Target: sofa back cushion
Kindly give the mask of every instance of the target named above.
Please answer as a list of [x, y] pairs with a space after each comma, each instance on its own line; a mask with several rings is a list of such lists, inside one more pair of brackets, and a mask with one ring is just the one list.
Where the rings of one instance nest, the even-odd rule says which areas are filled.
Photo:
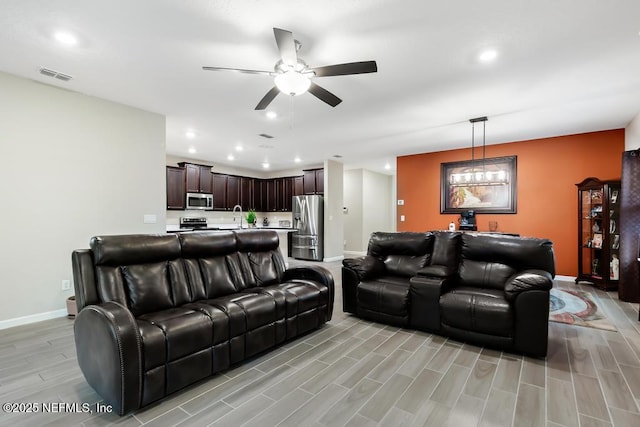
[[462, 246], [459, 273], [461, 284], [465, 286], [470, 286], [502, 289], [506, 281], [512, 274], [528, 269], [537, 269], [546, 271], [555, 276], [555, 262], [552, 244], [548, 239], [528, 238], [523, 238], [511, 236], [486, 234], [463, 233], [462, 238]]
[[377, 258], [384, 262], [387, 274], [408, 277], [415, 275], [417, 271], [429, 263], [430, 258], [433, 245], [433, 236], [431, 233], [401, 232], [394, 233], [386, 232], [374, 232], [370, 238], [368, 248], [368, 254]]
[[98, 236], [91, 239], [90, 246], [93, 253], [96, 270], [96, 279], [98, 287], [98, 294], [102, 302], [115, 301], [127, 306], [136, 315], [164, 309], [187, 302], [189, 298], [186, 278], [180, 257], [180, 245], [176, 235], [122, 235], [120, 236]]
[[240, 268], [243, 278], [242, 286], [246, 288], [258, 286], [266, 286], [274, 284], [281, 283], [283, 274], [286, 267], [281, 253], [279, 249], [279, 241], [277, 233], [272, 230], [244, 230], [235, 232], [238, 244], [238, 255]]
[[191, 300], [195, 301], [203, 299], [210, 299], [234, 293], [239, 290], [235, 283], [241, 282], [241, 278], [236, 251], [237, 245], [235, 234], [231, 231], [214, 231], [212, 232], [184, 233], [179, 236], [191, 294]]

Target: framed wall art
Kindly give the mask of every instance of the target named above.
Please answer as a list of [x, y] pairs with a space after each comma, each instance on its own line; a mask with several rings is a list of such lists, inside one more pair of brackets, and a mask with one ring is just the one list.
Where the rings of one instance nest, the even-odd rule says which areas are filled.
[[450, 162], [441, 164], [441, 213], [459, 213], [471, 209], [478, 213], [517, 213], [516, 191], [517, 187], [517, 156], [507, 156], [509, 157], [488, 158], [471, 161]]

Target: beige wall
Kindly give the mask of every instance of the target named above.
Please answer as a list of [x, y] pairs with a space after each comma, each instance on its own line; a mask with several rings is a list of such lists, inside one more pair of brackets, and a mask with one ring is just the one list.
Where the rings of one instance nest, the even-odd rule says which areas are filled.
[[362, 214], [363, 210], [363, 168], [344, 171], [344, 204], [347, 209], [343, 214], [344, 220], [344, 242], [345, 240], [344, 250], [347, 256], [356, 255], [363, 251], [362, 240], [363, 242]]
[[640, 149], [640, 112], [628, 125], [625, 130], [625, 151]]
[[343, 164], [332, 160], [326, 160], [324, 166], [324, 202], [325, 206], [324, 215], [324, 258], [326, 261], [339, 260], [344, 257], [343, 252], [344, 222], [342, 210], [343, 206]]
[[[61, 280], [72, 279], [71, 255], [72, 249], [88, 247], [89, 237], [99, 234], [165, 232], [165, 118], [159, 115], [6, 74], [0, 73], [0, 154], [3, 163], [0, 169], [0, 192], [3, 204], [2, 215], [3, 234], [1, 247], [2, 271], [0, 309], [0, 329], [17, 323], [58, 315], [66, 307], [65, 300], [74, 291], [61, 291]], [[156, 224], [143, 224], [144, 214], [156, 215]]]
[[348, 256], [366, 253], [370, 236], [374, 231], [395, 231], [394, 217], [395, 213], [393, 202], [395, 198], [394, 185], [394, 177], [364, 169], [346, 170], [344, 176], [344, 202], [348, 210], [344, 215], [344, 237], [346, 241], [345, 250]]

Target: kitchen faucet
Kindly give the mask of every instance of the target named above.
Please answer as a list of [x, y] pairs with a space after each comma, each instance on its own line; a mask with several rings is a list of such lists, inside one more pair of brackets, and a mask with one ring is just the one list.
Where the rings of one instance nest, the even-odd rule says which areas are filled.
[[236, 220], [236, 215], [235, 217], [236, 209], [238, 209], [240, 213], [240, 225], [239, 227], [241, 230], [242, 226], [242, 218], [243, 214], [242, 207], [239, 205], [235, 205], [233, 208], [233, 217], [234, 223]]

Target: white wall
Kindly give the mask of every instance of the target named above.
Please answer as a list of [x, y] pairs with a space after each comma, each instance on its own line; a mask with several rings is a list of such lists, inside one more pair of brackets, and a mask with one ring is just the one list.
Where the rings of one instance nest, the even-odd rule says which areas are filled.
[[[165, 120], [163, 116], [9, 75], [0, 72], [0, 192], [3, 201], [1, 258], [2, 270], [0, 309], [0, 328], [41, 316], [53, 315], [66, 307], [65, 301], [74, 291], [61, 291], [61, 280], [72, 278], [71, 253], [73, 249], [87, 247], [91, 236], [101, 234], [165, 232]], [[156, 224], [143, 224], [144, 214], [156, 214]], [[16, 319], [24, 316], [34, 316], [27, 319]]]
[[640, 149], [640, 112], [628, 125], [625, 130], [625, 151]]
[[324, 164], [324, 201], [325, 205], [324, 218], [324, 260], [328, 261], [344, 259], [343, 250], [344, 222], [342, 210], [343, 206], [343, 164], [332, 160], [326, 160]]

